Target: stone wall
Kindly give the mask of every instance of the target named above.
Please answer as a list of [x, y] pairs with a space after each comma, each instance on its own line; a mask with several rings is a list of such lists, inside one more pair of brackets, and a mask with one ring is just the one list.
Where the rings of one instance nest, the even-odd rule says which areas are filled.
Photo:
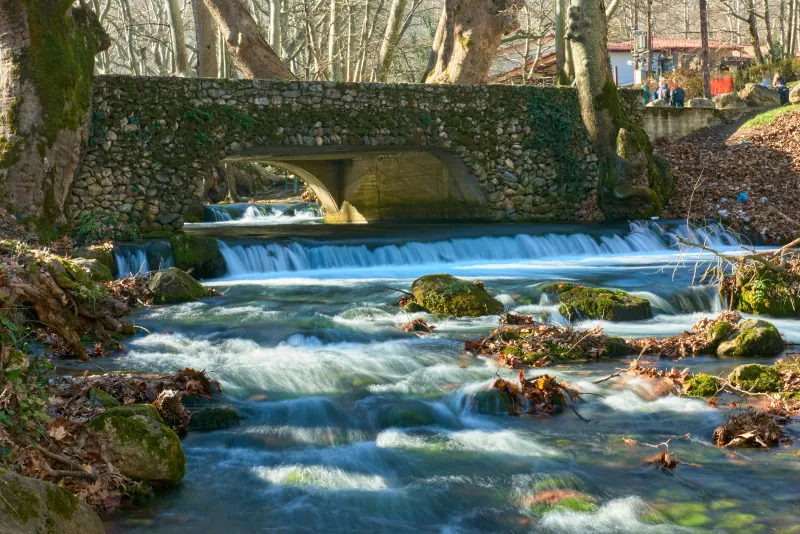
[[74, 182], [67, 202], [70, 219], [79, 220], [85, 213], [94, 217], [110, 215], [136, 223], [144, 232], [179, 229], [185, 220], [200, 215], [203, 176], [219, 162], [259, 147], [288, 146], [322, 147], [327, 145], [397, 147], [418, 146], [441, 150], [460, 158], [485, 193], [484, 217], [495, 221], [572, 220], [597, 183], [597, 157], [591, 152], [579, 110], [577, 93], [574, 89], [500, 86], [450, 86], [160, 78], [112, 76], [94, 80], [94, 108], [88, 152]]
[[723, 124], [723, 112], [719, 110], [699, 108], [644, 107], [642, 113], [642, 123], [643, 127], [653, 141], [660, 138], [668, 138], [673, 139], [680, 138], [698, 131]]

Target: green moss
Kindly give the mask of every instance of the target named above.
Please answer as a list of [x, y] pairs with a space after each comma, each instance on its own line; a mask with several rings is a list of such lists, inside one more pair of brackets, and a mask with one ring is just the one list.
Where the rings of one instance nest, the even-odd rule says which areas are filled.
[[784, 273], [780, 273], [766, 269], [757, 269], [754, 273], [750, 273], [738, 281], [733, 299], [734, 308], [742, 312], [760, 315], [768, 315], [776, 317], [800, 317], [800, 295], [795, 294], [790, 288], [800, 284], [800, 277]]
[[223, 276], [226, 271], [226, 265], [219, 248], [218, 242], [214, 238], [203, 236], [197, 236], [185, 234], [175, 234], [170, 239], [176, 266], [181, 270], [193, 273], [196, 278], [215, 278]]
[[506, 356], [519, 357], [521, 358], [523, 355], [523, 351], [518, 347], [514, 345], [508, 345], [503, 348], [502, 354]]
[[89, 401], [99, 407], [110, 408], [120, 407], [120, 402], [103, 390], [96, 388], [89, 389], [87, 396]]
[[4, 477], [0, 479], [0, 507], [2, 507], [5, 515], [16, 520], [23, 525], [36, 518], [39, 517], [40, 499], [36, 494], [26, 489], [16, 475], [11, 474], [8, 478]]
[[157, 272], [148, 283], [148, 287], [153, 294], [153, 302], [157, 304], [171, 304], [187, 302], [198, 300], [209, 295], [208, 291], [188, 274], [177, 268], [174, 267]]
[[488, 292], [479, 285], [459, 279], [447, 274], [439, 274], [437, 275], [428, 275], [415, 280], [412, 286], [412, 292], [416, 301], [433, 314], [460, 317], [472, 317], [502, 313], [504, 308], [502, 304], [491, 296]]
[[785, 345], [776, 327], [771, 323], [761, 320], [750, 320], [742, 321], [737, 327], [737, 332], [729, 339], [721, 343], [717, 349], [717, 355], [728, 357], [748, 357], [771, 356], [781, 353], [784, 349]]
[[110, 417], [121, 417], [128, 418], [138, 416], [142, 416], [153, 420], [163, 424], [164, 422], [157, 410], [150, 404], [133, 404], [109, 409], [102, 413], [92, 418], [87, 424], [87, 426], [94, 429], [102, 428], [104, 419]]
[[688, 395], [697, 397], [710, 398], [714, 397], [717, 393], [719, 389], [719, 381], [717, 378], [707, 374], [702, 373], [698, 373], [689, 378], [685, 384], [685, 393]]
[[573, 321], [580, 316], [592, 319], [603, 319], [611, 321], [633, 321], [646, 319], [652, 317], [652, 311], [649, 301], [640, 297], [632, 296], [622, 291], [600, 288], [575, 287], [569, 290], [561, 292], [559, 296], [561, 304], [559, 312]]
[[710, 328], [707, 334], [707, 338], [709, 345], [709, 349], [713, 351], [717, 348], [720, 343], [723, 342], [730, 333], [733, 328], [729, 322], [725, 321], [720, 321]]
[[781, 377], [779, 371], [774, 367], [757, 364], [747, 364], [736, 368], [728, 375], [728, 380], [737, 387], [746, 391], [755, 392], [776, 392], [781, 391], [782, 387]]
[[554, 504], [537, 503], [530, 506], [529, 510], [532, 515], [540, 516], [550, 512], [567, 511], [571, 511], [587, 513], [591, 513], [597, 511], [598, 507], [594, 501], [588, 497], [580, 495], [567, 497]]
[[548, 343], [544, 343], [555, 361], [574, 361], [587, 359], [587, 355], [580, 348], [565, 344], [559, 343]]
[[52, 485], [47, 485], [46, 490], [46, 501], [49, 512], [54, 513], [65, 520], [70, 520], [74, 514], [78, 507], [78, 500], [74, 495], [64, 488]]

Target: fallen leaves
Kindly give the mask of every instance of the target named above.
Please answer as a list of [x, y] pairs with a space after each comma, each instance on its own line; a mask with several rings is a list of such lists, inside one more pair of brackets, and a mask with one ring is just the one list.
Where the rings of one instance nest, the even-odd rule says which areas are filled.
[[436, 325], [429, 325], [423, 318], [418, 318], [404, 324], [400, 327], [406, 332], [410, 332], [423, 333], [427, 334], [432, 333], [435, 328], [436, 330]]
[[677, 467], [678, 461], [672, 456], [668, 450], [644, 461], [645, 465], [653, 465], [661, 470], [673, 469]]
[[573, 389], [565, 382], [559, 382], [555, 377], [544, 374], [527, 379], [524, 370], [520, 370], [516, 383], [510, 382], [502, 378], [496, 378], [491, 387], [498, 390], [511, 402], [510, 415], [523, 415], [542, 414], [549, 415], [560, 413], [566, 407], [577, 400], [582, 393]]
[[636, 349], [642, 354], [648, 354], [668, 358], [680, 358], [688, 356], [693, 356], [703, 353], [710, 345], [708, 334], [711, 329], [719, 323], [726, 322], [735, 327], [741, 320], [739, 312], [722, 312], [716, 318], [704, 318], [693, 324], [692, 329], [681, 334], [664, 338], [653, 338], [631, 339], [627, 340], [627, 344]]
[[721, 447], [760, 447], [767, 448], [775, 446], [780, 442], [783, 436], [782, 424], [786, 422], [786, 418], [781, 415], [776, 415], [752, 407], [748, 407], [730, 414], [727, 421], [715, 430], [713, 436], [715, 444]]
[[[759, 128], [743, 130], [734, 133], [736, 126], [732, 125], [704, 131], [698, 134], [674, 140], [663, 139], [654, 144], [654, 151], [670, 162], [678, 193], [668, 202], [663, 218], [684, 219], [689, 215], [693, 220], [724, 219], [736, 230], [751, 230], [762, 235], [768, 242], [786, 242], [800, 234], [800, 223], [793, 217], [800, 212], [800, 134], [800, 111], [778, 115], [774, 122]], [[750, 199], [746, 202], [737, 202], [738, 192], [745, 192]]]

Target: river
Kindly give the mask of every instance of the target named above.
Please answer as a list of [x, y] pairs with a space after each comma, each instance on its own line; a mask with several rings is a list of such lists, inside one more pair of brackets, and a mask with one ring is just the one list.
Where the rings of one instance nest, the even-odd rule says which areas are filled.
[[[628, 336], [662, 336], [678, 333], [722, 309], [714, 289], [697, 286], [696, 252], [682, 255], [674, 247], [674, 234], [687, 235], [684, 226], [639, 223], [629, 226], [478, 226], [336, 227], [314, 225], [271, 227], [265, 235], [224, 234], [222, 249], [229, 270], [225, 278], [206, 282], [226, 295], [196, 303], [140, 309], [133, 319], [152, 333], [130, 339], [121, 358], [102, 362], [103, 367], [167, 373], [187, 367], [203, 369], [221, 381], [228, 401], [246, 420], [229, 430], [191, 434], [183, 440], [188, 472], [179, 488], [161, 492], [150, 504], [111, 517], [106, 525], [111, 533], [366, 532], [466, 533], [489, 532], [637, 533], [646, 532], [795, 532], [800, 522], [800, 463], [795, 445], [770, 450], [723, 450], [711, 445], [711, 434], [725, 414], [702, 401], [674, 396], [657, 398], [644, 381], [624, 378], [593, 384], [626, 363], [617, 361], [555, 367], [546, 369], [579, 389], [603, 396], [587, 396], [577, 408], [588, 423], [569, 412], [551, 418], [478, 414], [471, 397], [499, 376], [513, 378], [516, 373], [462, 352], [463, 340], [484, 335], [496, 325], [497, 317], [445, 320], [418, 314], [438, 327], [433, 336], [417, 337], [398, 328], [410, 318], [394, 305], [401, 295], [390, 288], [406, 290], [418, 275], [442, 272], [481, 280], [509, 307], [521, 313], [546, 313], [554, 321], [564, 320], [537, 289], [545, 281], [565, 280], [623, 289], [651, 300], [656, 317], [637, 323], [584, 322], [580, 326], [600, 324], [610, 333]], [[538, 490], [555, 487], [574, 489], [595, 499], [596, 510], [533, 513], [526, 503]], [[681, 462], [672, 475], [642, 465], [657, 449], [625, 444], [623, 436], [656, 445], [672, 437], [670, 450]], [[741, 362], [704, 357], [677, 362], [680, 367], [724, 374]], [[734, 238], [718, 231], [695, 236], [726, 250], [738, 249]], [[774, 320], [785, 337], [800, 343], [800, 321]], [[787, 432], [797, 437], [800, 426], [793, 422]]]

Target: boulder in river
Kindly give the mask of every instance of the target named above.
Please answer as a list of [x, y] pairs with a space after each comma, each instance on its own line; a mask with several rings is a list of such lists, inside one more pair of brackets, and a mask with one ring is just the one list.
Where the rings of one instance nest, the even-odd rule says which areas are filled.
[[796, 292], [796, 288], [800, 286], [800, 276], [793, 275], [785, 272], [779, 272], [761, 268], [757, 268], [738, 278], [733, 280], [729, 278], [721, 285], [721, 290], [725, 296], [730, 298], [732, 291], [733, 307], [738, 311], [760, 315], [769, 315], [775, 317], [800, 317], [800, 296]]
[[756, 357], [773, 356], [781, 353], [785, 347], [784, 342], [775, 326], [767, 321], [750, 319], [740, 323], [735, 331], [726, 338], [717, 348], [717, 355], [725, 357]]
[[101, 520], [89, 505], [81, 501], [66, 489], [46, 481], [24, 477], [10, 471], [0, 469], [0, 532], [4, 534], [32, 534], [47, 533], [70, 534], [103, 534], [105, 531]]
[[205, 236], [197, 236], [180, 233], [172, 236], [170, 240], [176, 267], [185, 271], [190, 271], [196, 277], [201, 279], [222, 277], [226, 271], [226, 265], [216, 239]]
[[548, 285], [543, 288], [544, 293], [558, 293], [560, 303], [559, 312], [570, 320], [574, 320], [581, 316], [590, 319], [602, 319], [615, 322], [645, 320], [653, 316], [650, 302], [644, 298], [633, 296], [623, 291], [604, 288], [589, 288], [562, 282]]
[[713, 376], [703, 373], [697, 373], [685, 381], [683, 387], [684, 393], [690, 396], [708, 398], [716, 396], [719, 390], [719, 379]]
[[163, 420], [152, 405], [128, 405], [110, 409], [90, 419], [87, 424], [88, 428], [104, 435], [109, 444], [108, 451], [114, 458], [114, 463], [124, 475], [136, 480], [167, 484], [178, 484], [185, 474], [185, 459], [179, 437], [164, 424]]
[[780, 373], [777, 367], [758, 364], [745, 364], [737, 367], [729, 374], [728, 379], [735, 387], [749, 392], [762, 393], [777, 392], [782, 390], [782, 382]]
[[241, 421], [242, 417], [232, 408], [215, 406], [206, 408], [192, 414], [189, 426], [189, 430], [210, 431], [228, 428], [237, 424]]
[[194, 301], [204, 297], [208, 296], [208, 292], [204, 287], [188, 274], [177, 268], [173, 267], [166, 270], [155, 273], [148, 283], [148, 287], [153, 294], [153, 302], [157, 304], [170, 304]]
[[475, 317], [502, 313], [504, 309], [503, 304], [488, 293], [482, 283], [465, 281], [447, 274], [425, 275], [415, 280], [412, 285], [412, 292], [415, 302], [432, 313], [439, 315], [462, 317]]

